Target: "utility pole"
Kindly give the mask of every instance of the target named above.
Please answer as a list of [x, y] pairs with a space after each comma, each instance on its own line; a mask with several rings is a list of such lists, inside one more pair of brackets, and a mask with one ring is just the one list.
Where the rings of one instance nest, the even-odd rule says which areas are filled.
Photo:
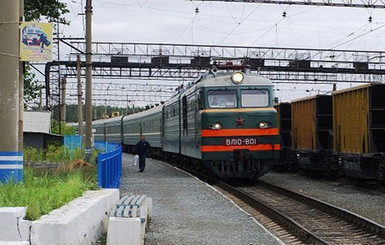
[[[61, 102], [62, 104], [61, 85], [61, 80], [60, 57], [60, 39], [59, 41], [60, 35], [60, 22], [58, 17], [56, 23], [57, 39], [57, 44], [58, 62], [58, 98], [59, 114], [58, 127], [59, 135], [63, 134], [62, 133], [62, 107]], [[59, 0], [56, 1], [59, 3]]]
[[62, 79], [62, 88], [61, 95], [62, 93], [61, 106], [61, 122], [65, 123], [66, 121], [66, 87], [67, 81], [65, 75]]
[[86, 17], [86, 103], [85, 101], [86, 107], [86, 127], [85, 144], [85, 148], [86, 158], [88, 161], [92, 153], [92, 144], [91, 140], [92, 134], [92, 38], [91, 33], [92, 33], [91, 29], [92, 27], [91, 23], [92, 19], [92, 0], [86, 0], [86, 5], [85, 9]]
[[19, 59], [20, 55], [19, 48], [19, 35], [20, 7], [20, 1], [8, 0], [0, 0], [0, 72], [1, 76], [0, 83], [0, 119], [1, 123], [0, 138], [0, 157], [2, 161], [0, 163], [0, 182], [6, 182], [12, 179], [16, 182], [22, 180], [23, 162], [23, 156], [18, 147], [19, 125], [19, 92], [20, 66]]
[[77, 55], [77, 80], [78, 98], [78, 133], [82, 138], [83, 136], [83, 112], [82, 93], [81, 74], [81, 64], [80, 55]]
[[[23, 145], [24, 141], [23, 132], [23, 123], [24, 103], [24, 69], [25, 63], [19, 61], [19, 128], [18, 147], [18, 151], [21, 152], [23, 151]], [[19, 18], [20, 22], [25, 20], [24, 19], [24, 0], [20, 0], [19, 13]], [[19, 43], [21, 43], [20, 37], [19, 39]]]
[[40, 96], [39, 105], [39, 111], [43, 111], [43, 100], [42, 96], [43, 92], [42, 93], [42, 88], [40, 88], [40, 93], [39, 91]]

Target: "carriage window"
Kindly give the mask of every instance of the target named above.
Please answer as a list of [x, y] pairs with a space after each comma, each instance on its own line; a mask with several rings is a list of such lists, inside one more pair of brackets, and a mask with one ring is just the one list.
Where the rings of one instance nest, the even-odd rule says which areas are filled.
[[213, 91], [208, 91], [208, 99], [209, 107], [212, 108], [232, 108], [237, 107], [237, 100], [236, 91], [234, 90], [225, 91], [223, 90], [211, 90]]
[[242, 107], [265, 107], [269, 105], [269, 91], [266, 89], [256, 89], [254, 90], [243, 90], [241, 91], [242, 101]]

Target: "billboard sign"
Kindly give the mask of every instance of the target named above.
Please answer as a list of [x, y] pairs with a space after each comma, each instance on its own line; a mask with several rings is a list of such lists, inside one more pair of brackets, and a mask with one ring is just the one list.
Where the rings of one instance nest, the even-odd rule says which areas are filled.
[[26, 22], [22, 22], [20, 29], [21, 29], [21, 38], [20, 49], [21, 61], [52, 61], [52, 51], [53, 31], [53, 27], [51, 23], [40, 23]]

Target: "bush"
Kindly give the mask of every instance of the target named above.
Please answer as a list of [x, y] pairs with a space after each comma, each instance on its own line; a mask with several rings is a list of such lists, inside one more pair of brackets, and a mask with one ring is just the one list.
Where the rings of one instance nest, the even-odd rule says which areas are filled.
[[[76, 197], [81, 196], [84, 191], [97, 189], [97, 170], [96, 166], [79, 159], [84, 159], [85, 155], [84, 149], [75, 149], [71, 156], [64, 146], [51, 145], [45, 150], [41, 150], [31, 147], [25, 147], [23, 153], [24, 161], [29, 163], [40, 162], [59, 163], [57, 164], [42, 164], [33, 168], [25, 165], [23, 174], [24, 178], [22, 183], [12, 184], [14, 183], [4, 184], [0, 184], [0, 207], [4, 207], [27, 206], [27, 219], [34, 220], [47, 213], [67, 203]], [[95, 164], [98, 152], [94, 149], [90, 162]]]
[[31, 147], [25, 147], [23, 150], [23, 155], [24, 161], [29, 162], [38, 162], [43, 161], [44, 157], [42, 153], [43, 152], [39, 152], [38, 149]]
[[23, 183], [13, 184], [0, 184], [0, 206], [4, 207], [25, 206], [27, 207], [27, 219], [32, 220], [36, 220], [42, 215], [46, 214], [55, 209], [67, 203], [73, 199], [82, 195], [84, 191], [97, 189], [96, 174], [96, 167], [92, 165], [81, 168], [57, 168], [56, 171], [50, 172], [36, 172], [31, 168], [26, 166], [24, 169], [24, 178]]
[[[68, 125], [64, 122], [62, 122], [60, 123], [61, 129], [61, 135], [75, 135], [76, 130], [75, 129], [74, 127]], [[55, 120], [53, 120], [51, 124], [51, 132], [54, 134], [59, 134], [59, 121]]]
[[[70, 162], [79, 159], [85, 159], [85, 153], [84, 149], [79, 148], [75, 149], [73, 153], [71, 154], [66, 150], [64, 146], [49, 145], [46, 150], [39, 150], [35, 148], [31, 147], [24, 147], [23, 153], [24, 161], [28, 163], [33, 162], [46, 162], [57, 163]], [[90, 163], [97, 164], [97, 157], [98, 151], [94, 149], [92, 155], [90, 159]]]

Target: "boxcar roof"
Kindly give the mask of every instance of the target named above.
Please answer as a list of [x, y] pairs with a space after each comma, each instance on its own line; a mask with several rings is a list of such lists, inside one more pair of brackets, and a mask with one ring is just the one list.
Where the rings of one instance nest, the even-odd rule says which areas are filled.
[[291, 103], [294, 103], [303, 101], [315, 99], [319, 97], [331, 96], [332, 95], [320, 94], [318, 95], [316, 95], [304, 97], [297, 99], [291, 101]]
[[331, 94], [334, 94], [332, 95], [339, 94], [351, 91], [358, 90], [371, 87], [371, 86], [381, 84], [383, 83], [367, 83], [369, 84], [365, 84], [352, 87], [336, 91], [335, 91]]

